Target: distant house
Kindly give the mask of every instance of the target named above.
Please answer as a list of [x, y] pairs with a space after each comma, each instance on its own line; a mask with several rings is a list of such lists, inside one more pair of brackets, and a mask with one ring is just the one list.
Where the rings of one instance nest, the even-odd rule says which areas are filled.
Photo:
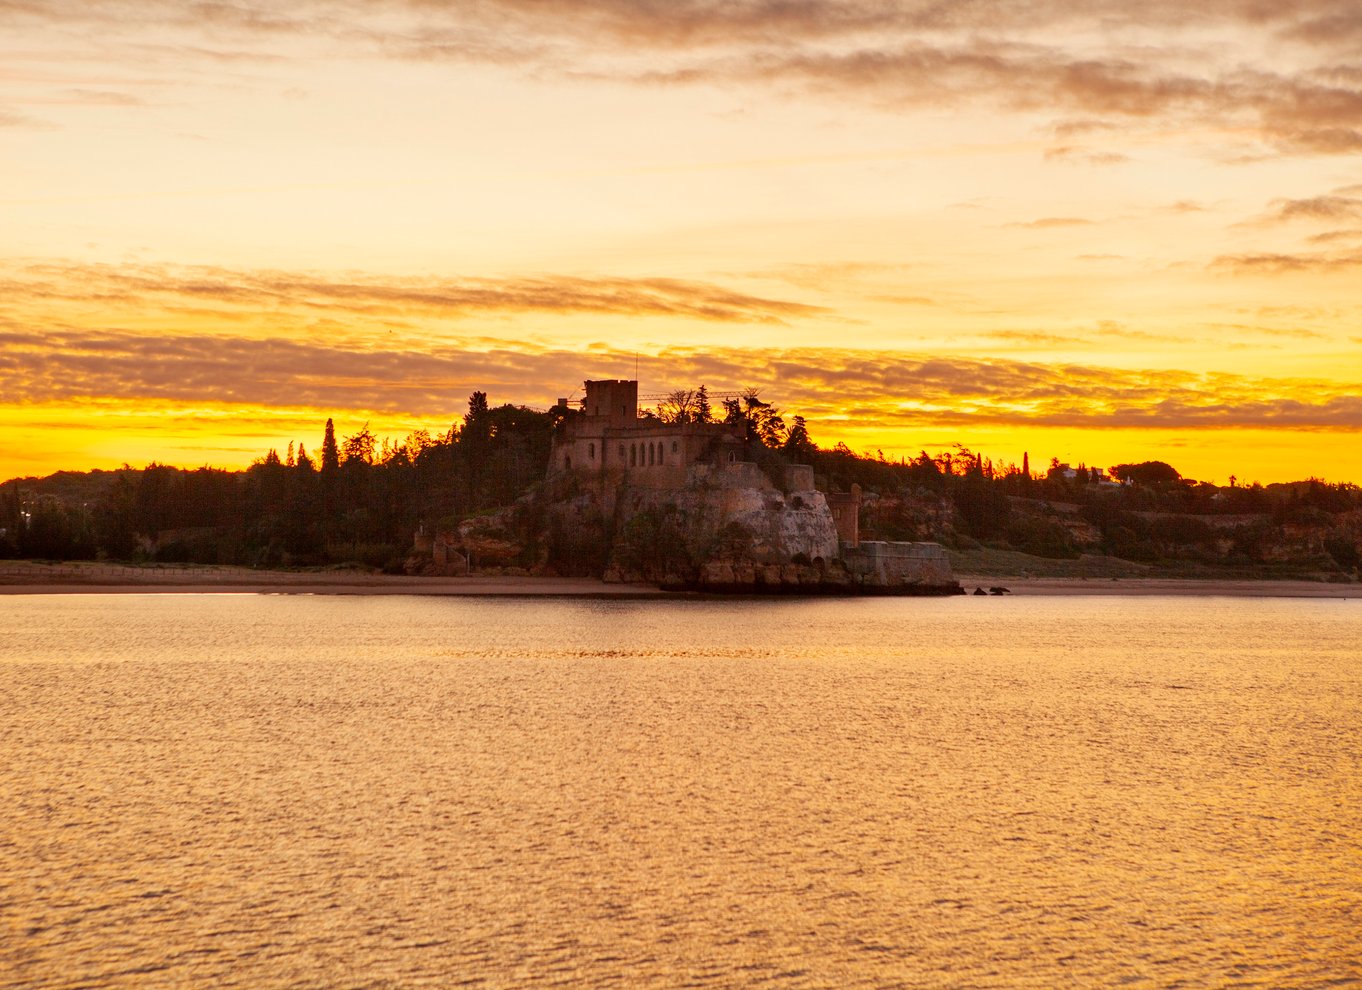
[[1119, 484], [1108, 478], [1104, 470], [1096, 467], [1088, 468], [1080, 465], [1077, 469], [1072, 467], [1066, 463], [1059, 463], [1056, 468], [1052, 468], [1050, 474], [1053, 478], [1056, 474], [1065, 480], [1076, 481], [1087, 484], [1105, 487], [1114, 487]]
[[[554, 434], [548, 473], [550, 477], [571, 473], [593, 486], [612, 486], [626, 479], [631, 486], [646, 488], [679, 488], [685, 484], [688, 470], [697, 463], [736, 463], [747, 460], [745, 424], [713, 423], [665, 423], [653, 415], [639, 415], [637, 380], [601, 380], [584, 382], [585, 396], [579, 410], [571, 410], [559, 423]], [[559, 399], [560, 405], [567, 406], [567, 399]]]

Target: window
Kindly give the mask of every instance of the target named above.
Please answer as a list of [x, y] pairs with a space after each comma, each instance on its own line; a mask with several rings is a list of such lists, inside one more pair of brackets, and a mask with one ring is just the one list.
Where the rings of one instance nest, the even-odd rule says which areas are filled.
[[565, 469], [570, 470], [572, 466], [571, 461], [571, 455], [565, 455], [564, 461], [564, 465]]
[[679, 445], [678, 441], [672, 440], [672, 453], [674, 454], [678, 453]]
[[637, 466], [637, 445], [631, 443], [630, 448], [630, 466]]
[[621, 443], [618, 448], [619, 458], [622, 464], [625, 459], [625, 446]]
[[589, 459], [594, 460], [595, 458], [595, 447], [594, 442], [589, 444]]

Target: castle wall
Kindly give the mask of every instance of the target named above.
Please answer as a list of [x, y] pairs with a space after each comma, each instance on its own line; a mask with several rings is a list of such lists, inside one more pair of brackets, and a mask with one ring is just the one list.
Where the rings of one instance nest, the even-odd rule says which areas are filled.
[[586, 417], [596, 420], [600, 420], [613, 427], [623, 427], [631, 425], [637, 420], [638, 402], [638, 382], [634, 380], [602, 380], [587, 382], [583, 412]]
[[812, 465], [798, 464], [793, 464], [786, 467], [784, 481], [784, 490], [788, 492], [805, 492], [815, 490], [814, 472]]
[[948, 556], [944, 548], [934, 543], [863, 541], [855, 548], [844, 544], [841, 550], [843, 560], [849, 573], [857, 583], [875, 587], [894, 587], [924, 584], [928, 585], [955, 583]]
[[585, 419], [565, 422], [554, 442], [549, 473], [573, 472], [585, 481], [603, 485], [614, 485], [626, 480], [632, 485], [651, 488], [681, 488], [686, 482], [688, 468], [705, 454], [713, 440], [732, 436], [734, 428], [721, 424], [688, 424], [668, 425], [642, 419], [629, 427], [613, 427], [601, 421]]
[[[710, 453], [714, 441], [740, 442], [743, 427], [719, 423], [665, 424], [654, 418], [637, 416], [638, 382], [625, 380], [586, 381], [582, 410], [571, 413], [559, 424], [553, 444], [548, 474], [572, 473], [592, 487], [602, 490], [626, 481], [632, 486], [658, 489], [683, 487], [689, 467]], [[736, 450], [728, 456], [736, 459]]]
[[826, 497], [840, 540], [845, 544], [855, 548], [859, 543], [859, 509], [861, 501], [861, 490], [859, 485], [853, 484], [849, 493], [828, 493]]

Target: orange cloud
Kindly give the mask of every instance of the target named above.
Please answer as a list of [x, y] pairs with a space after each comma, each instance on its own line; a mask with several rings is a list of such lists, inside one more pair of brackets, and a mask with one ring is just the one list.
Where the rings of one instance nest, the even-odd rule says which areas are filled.
[[1299, 199], [1284, 199], [1276, 201], [1273, 205], [1275, 209], [1268, 219], [1283, 222], [1303, 219], [1332, 221], [1347, 220], [1362, 217], [1362, 199], [1339, 195], [1324, 195]]
[[583, 277], [560, 275], [498, 279], [383, 278], [361, 275], [342, 277], [283, 271], [249, 272], [202, 266], [31, 264], [13, 268], [0, 281], [0, 289], [10, 307], [35, 302], [84, 302], [166, 306], [175, 304], [264, 309], [284, 308], [369, 313], [421, 312], [448, 317], [477, 312], [593, 313], [629, 316], [667, 316], [724, 322], [781, 324], [788, 319], [825, 312], [819, 307], [797, 302], [746, 295], [714, 284], [666, 278]]
[[[637, 359], [643, 380], [674, 386], [708, 384], [716, 393], [761, 385], [768, 397], [815, 420], [860, 410], [861, 426], [1010, 425], [1121, 428], [1205, 428], [1362, 429], [1362, 389], [1358, 385], [1200, 374], [872, 352], [826, 348], [762, 352], [737, 349], [698, 351], [675, 349]], [[148, 336], [118, 331], [29, 333], [0, 331], [0, 369], [9, 402], [51, 403], [115, 397], [133, 406], [186, 402], [367, 410], [448, 418], [463, 392], [482, 388], [498, 399], [546, 405], [584, 379], [617, 375], [619, 356], [554, 350], [467, 350], [456, 346], [354, 350], [303, 341], [233, 337]]]
[[1211, 267], [1227, 269], [1243, 274], [1279, 274], [1291, 272], [1312, 272], [1327, 273], [1353, 269], [1362, 265], [1362, 252], [1295, 254], [1291, 253], [1256, 253], [1225, 255], [1215, 258]]
[[[902, 4], [871, 0], [730, 0], [490, 0], [478, 4], [406, 0], [301, 0], [285, 9], [222, 3], [185, 4], [168, 0], [133, 0], [115, 5], [57, 0], [43, 4], [6, 2], [0, 8], [14, 23], [98, 30], [104, 45], [180, 63], [229, 57], [382, 57], [516, 66], [534, 74], [658, 83], [748, 82], [851, 97], [884, 109], [975, 105], [1058, 115], [1061, 128], [1092, 119], [1117, 127], [1199, 124], [1217, 128], [1250, 127], [1279, 154], [1348, 154], [1362, 149], [1362, 72], [1354, 67], [1359, 15], [1350, 0], [1302, 0], [1280, 4], [1233, 0], [1188, 5], [1167, 3], [984, 0], [968, 4]], [[1272, 41], [1285, 52], [1273, 69], [1254, 56], [1262, 46], [1246, 42]], [[1117, 151], [1094, 152], [1098, 162], [1116, 160]], [[1160, 44], [1130, 42], [1154, 34]], [[640, 52], [653, 68], [638, 71]]]

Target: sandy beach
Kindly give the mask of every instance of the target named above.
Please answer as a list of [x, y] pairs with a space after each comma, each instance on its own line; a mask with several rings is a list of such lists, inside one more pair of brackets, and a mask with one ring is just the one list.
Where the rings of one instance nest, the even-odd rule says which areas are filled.
[[[0, 563], [0, 595], [97, 593], [101, 594], [206, 593], [332, 595], [527, 596], [623, 598], [656, 598], [676, 596], [652, 585], [609, 583], [593, 579], [492, 575], [452, 577], [415, 577], [369, 573], [355, 570], [284, 571], [222, 566], [128, 566], [95, 562], [49, 563], [9, 561]], [[957, 577], [967, 594], [1000, 586], [1017, 596], [1204, 596], [1362, 599], [1362, 583], [1338, 584], [1311, 581], [1142, 578], [1006, 577], [963, 573]]]

